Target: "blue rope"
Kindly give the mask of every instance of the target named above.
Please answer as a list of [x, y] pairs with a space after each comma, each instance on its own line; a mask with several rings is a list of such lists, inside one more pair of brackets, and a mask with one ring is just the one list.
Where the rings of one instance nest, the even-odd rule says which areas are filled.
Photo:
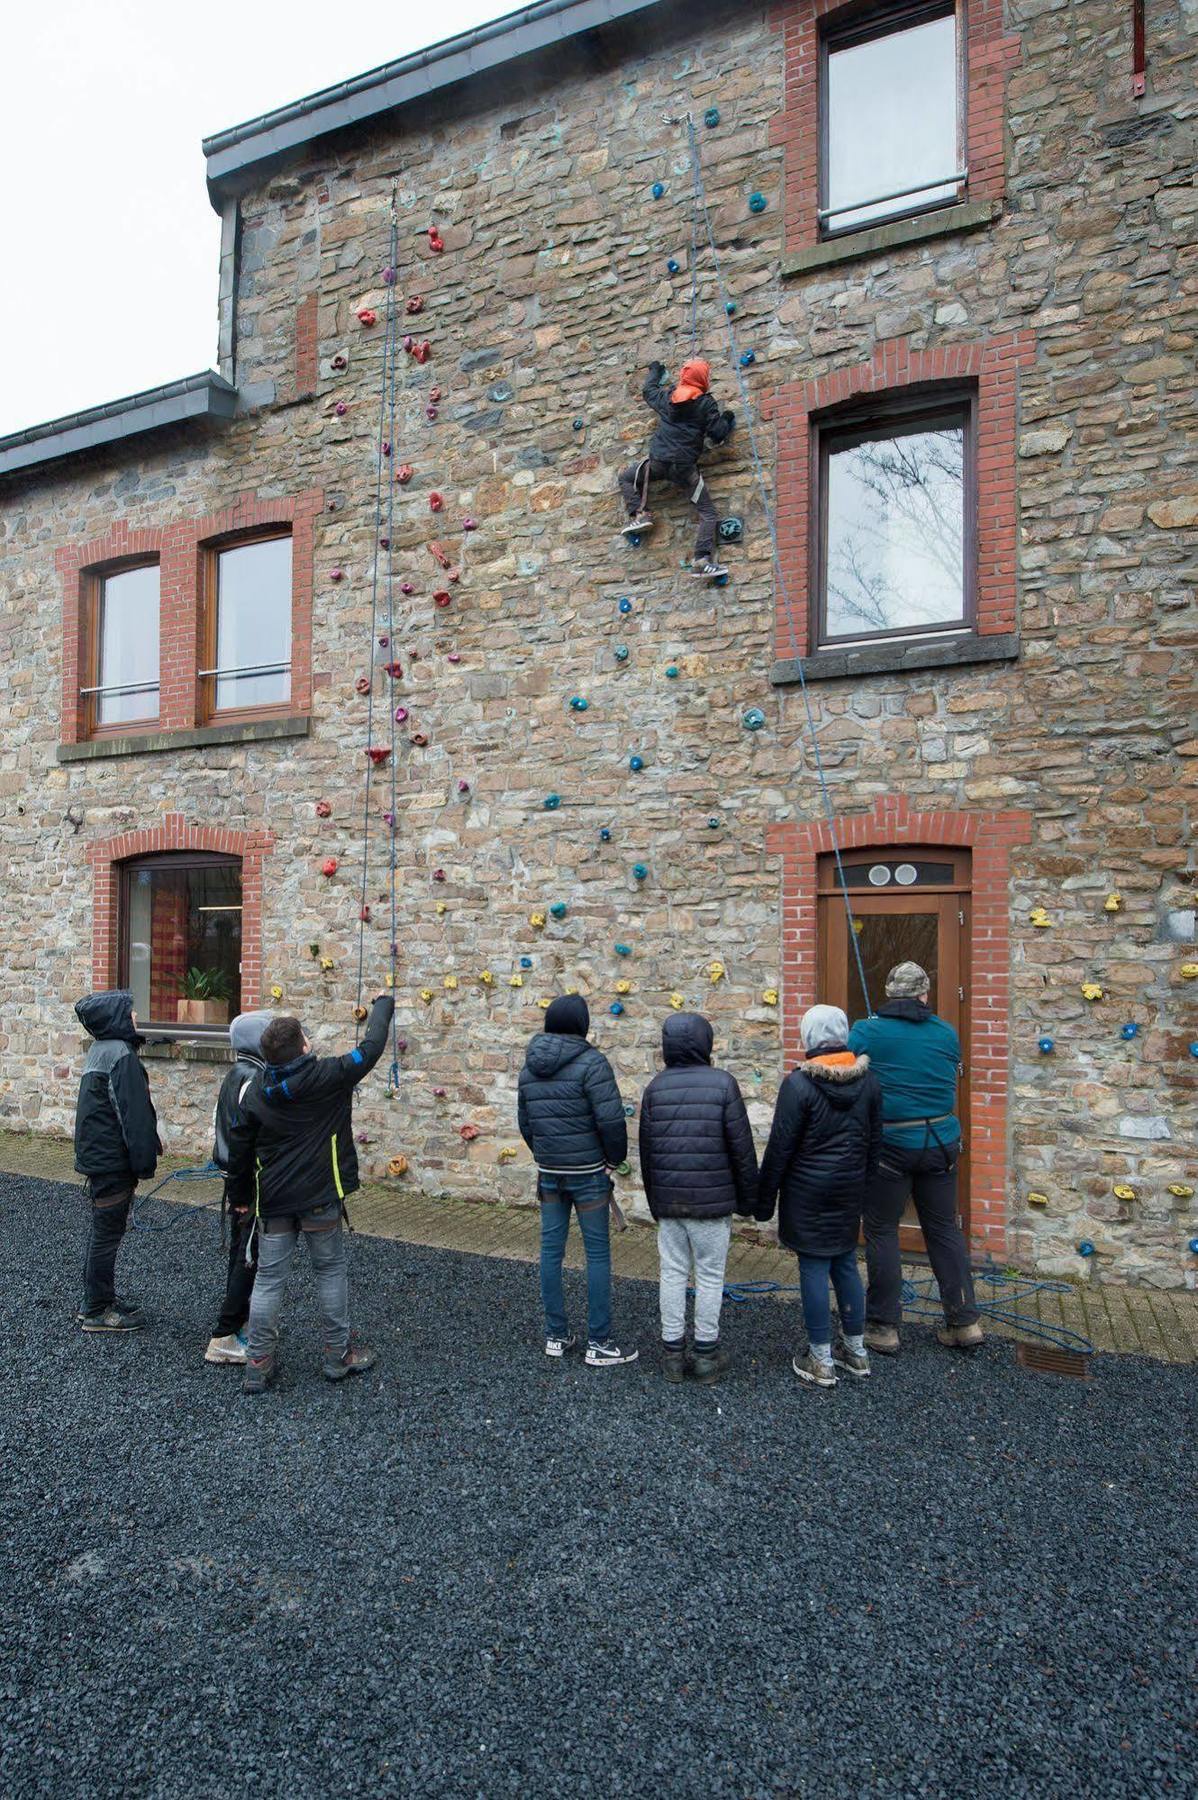
[[[395, 716], [394, 693], [392, 688], [389, 692], [390, 731], [390, 809], [389, 908], [390, 912], [389, 965], [394, 996], [397, 955], [397, 724]], [[398, 280], [398, 231], [397, 184], [393, 181], [391, 197], [390, 266], [395, 276], [388, 288], [387, 328], [392, 338], [389, 401], [389, 432], [393, 463], [396, 455], [396, 361], [398, 353], [398, 311], [396, 303]], [[389, 473], [387, 517], [387, 574], [388, 660], [394, 660], [396, 655], [394, 604], [394, 466]], [[394, 1010], [391, 1023], [392, 1061], [389, 1086], [393, 1091], [398, 1085], [398, 1026]]]
[[223, 1180], [223, 1171], [211, 1159], [204, 1167], [173, 1171], [161, 1179], [154, 1187], [135, 1197], [131, 1212], [130, 1222], [133, 1229], [154, 1233], [163, 1233], [201, 1212], [212, 1210], [202, 1202], [172, 1209], [171, 1216], [159, 1223], [150, 1223], [143, 1216], [147, 1203], [172, 1181], [191, 1182]]
[[718, 292], [734, 370], [740, 392], [755, 475], [770, 534], [775, 577], [784, 603], [792, 654], [798, 670], [801, 693], [842, 896], [847, 917], [849, 933], [867, 1013], [873, 1013], [848, 886], [845, 877], [836, 828], [836, 816], [819, 741], [792, 600], [782, 564], [775, 513], [769, 495], [762, 458], [758, 448], [751, 396], [740, 365], [737, 335], [727, 304], [729, 298], [712, 229], [693, 117], [688, 114], [686, 122], [697, 201], [702, 214], [707, 242], [712, 257]]

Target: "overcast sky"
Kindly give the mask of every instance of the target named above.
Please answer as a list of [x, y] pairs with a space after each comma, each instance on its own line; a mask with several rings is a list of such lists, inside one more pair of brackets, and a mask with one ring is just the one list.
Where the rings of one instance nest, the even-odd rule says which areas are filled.
[[54, 0], [10, 9], [0, 58], [0, 143], [6, 168], [3, 275], [0, 281], [0, 435], [216, 365], [219, 222], [207, 199], [200, 138], [515, 9], [515, 0], [437, 0], [426, 8], [404, 0], [358, 0], [336, 8], [295, 0]]

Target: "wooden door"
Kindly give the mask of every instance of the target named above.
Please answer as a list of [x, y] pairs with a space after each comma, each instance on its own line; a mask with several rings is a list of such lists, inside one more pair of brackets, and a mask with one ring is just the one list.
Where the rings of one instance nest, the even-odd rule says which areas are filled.
[[[964, 1131], [959, 1180], [960, 1210], [967, 1236], [969, 1211], [969, 1074], [970, 1016], [970, 861], [968, 851], [902, 849], [845, 853], [842, 863], [869, 1000], [875, 1010], [885, 1001], [885, 976], [896, 963], [913, 960], [927, 970], [931, 981], [930, 1002], [933, 1010], [955, 1027], [961, 1040], [963, 1069], [958, 1096], [958, 1112]], [[833, 858], [822, 858], [819, 873], [818, 998], [843, 1008], [852, 1024], [868, 1011], [850, 935], [848, 914]], [[922, 1250], [922, 1236], [913, 1223], [904, 1225], [902, 1239], [905, 1249]]]

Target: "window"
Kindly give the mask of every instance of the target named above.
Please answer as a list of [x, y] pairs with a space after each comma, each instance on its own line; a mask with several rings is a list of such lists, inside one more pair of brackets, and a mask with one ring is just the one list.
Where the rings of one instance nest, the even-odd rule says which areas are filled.
[[831, 645], [895, 635], [916, 636], [971, 627], [974, 613], [975, 527], [975, 401], [970, 393], [934, 400], [909, 398], [898, 404], [852, 415], [843, 413], [817, 425], [819, 511], [815, 578], [819, 643]]
[[123, 727], [130, 722], [153, 723], [159, 714], [159, 621], [160, 569], [156, 561], [97, 573], [92, 579], [86, 614], [88, 638], [83, 665], [88, 672], [88, 685], [81, 690], [87, 729], [93, 732]]
[[254, 713], [287, 706], [291, 698], [292, 613], [292, 543], [290, 535], [265, 537], [210, 548], [206, 554], [200, 677], [201, 716]]
[[820, 225], [827, 236], [957, 201], [968, 172], [961, 167], [962, 141], [956, 7], [951, 3], [889, 6], [881, 13], [876, 9], [843, 30], [826, 34], [821, 43], [822, 152]]
[[142, 1026], [189, 1035], [224, 1031], [241, 1006], [242, 866], [240, 859], [201, 852], [183, 852], [142, 858], [122, 864], [118, 918], [118, 980], [133, 991], [133, 1004]]

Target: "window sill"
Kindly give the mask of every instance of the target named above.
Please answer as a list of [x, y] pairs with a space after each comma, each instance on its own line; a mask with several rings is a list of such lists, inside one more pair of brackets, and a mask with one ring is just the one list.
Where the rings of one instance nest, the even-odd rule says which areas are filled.
[[234, 1053], [227, 1042], [193, 1039], [177, 1039], [170, 1042], [155, 1041], [152, 1035], [139, 1053], [144, 1060], [190, 1062], [223, 1065], [231, 1065], [235, 1060]]
[[[808, 682], [838, 679], [854, 679], [864, 675], [900, 673], [1017, 660], [1020, 649], [1019, 633], [998, 633], [890, 642], [873, 642], [842, 649], [820, 649], [803, 660], [803, 672]], [[776, 662], [771, 671], [771, 684], [778, 687], [799, 683], [799, 660], [790, 659]]]
[[987, 200], [954, 205], [939, 211], [896, 220], [829, 239], [784, 257], [780, 266], [783, 278], [800, 276], [919, 242], [983, 229], [997, 221], [1002, 211], [1001, 202]]
[[134, 735], [97, 738], [73, 744], [59, 744], [56, 754], [60, 764], [102, 758], [308, 736], [311, 722], [306, 714], [176, 730], [161, 730]]

